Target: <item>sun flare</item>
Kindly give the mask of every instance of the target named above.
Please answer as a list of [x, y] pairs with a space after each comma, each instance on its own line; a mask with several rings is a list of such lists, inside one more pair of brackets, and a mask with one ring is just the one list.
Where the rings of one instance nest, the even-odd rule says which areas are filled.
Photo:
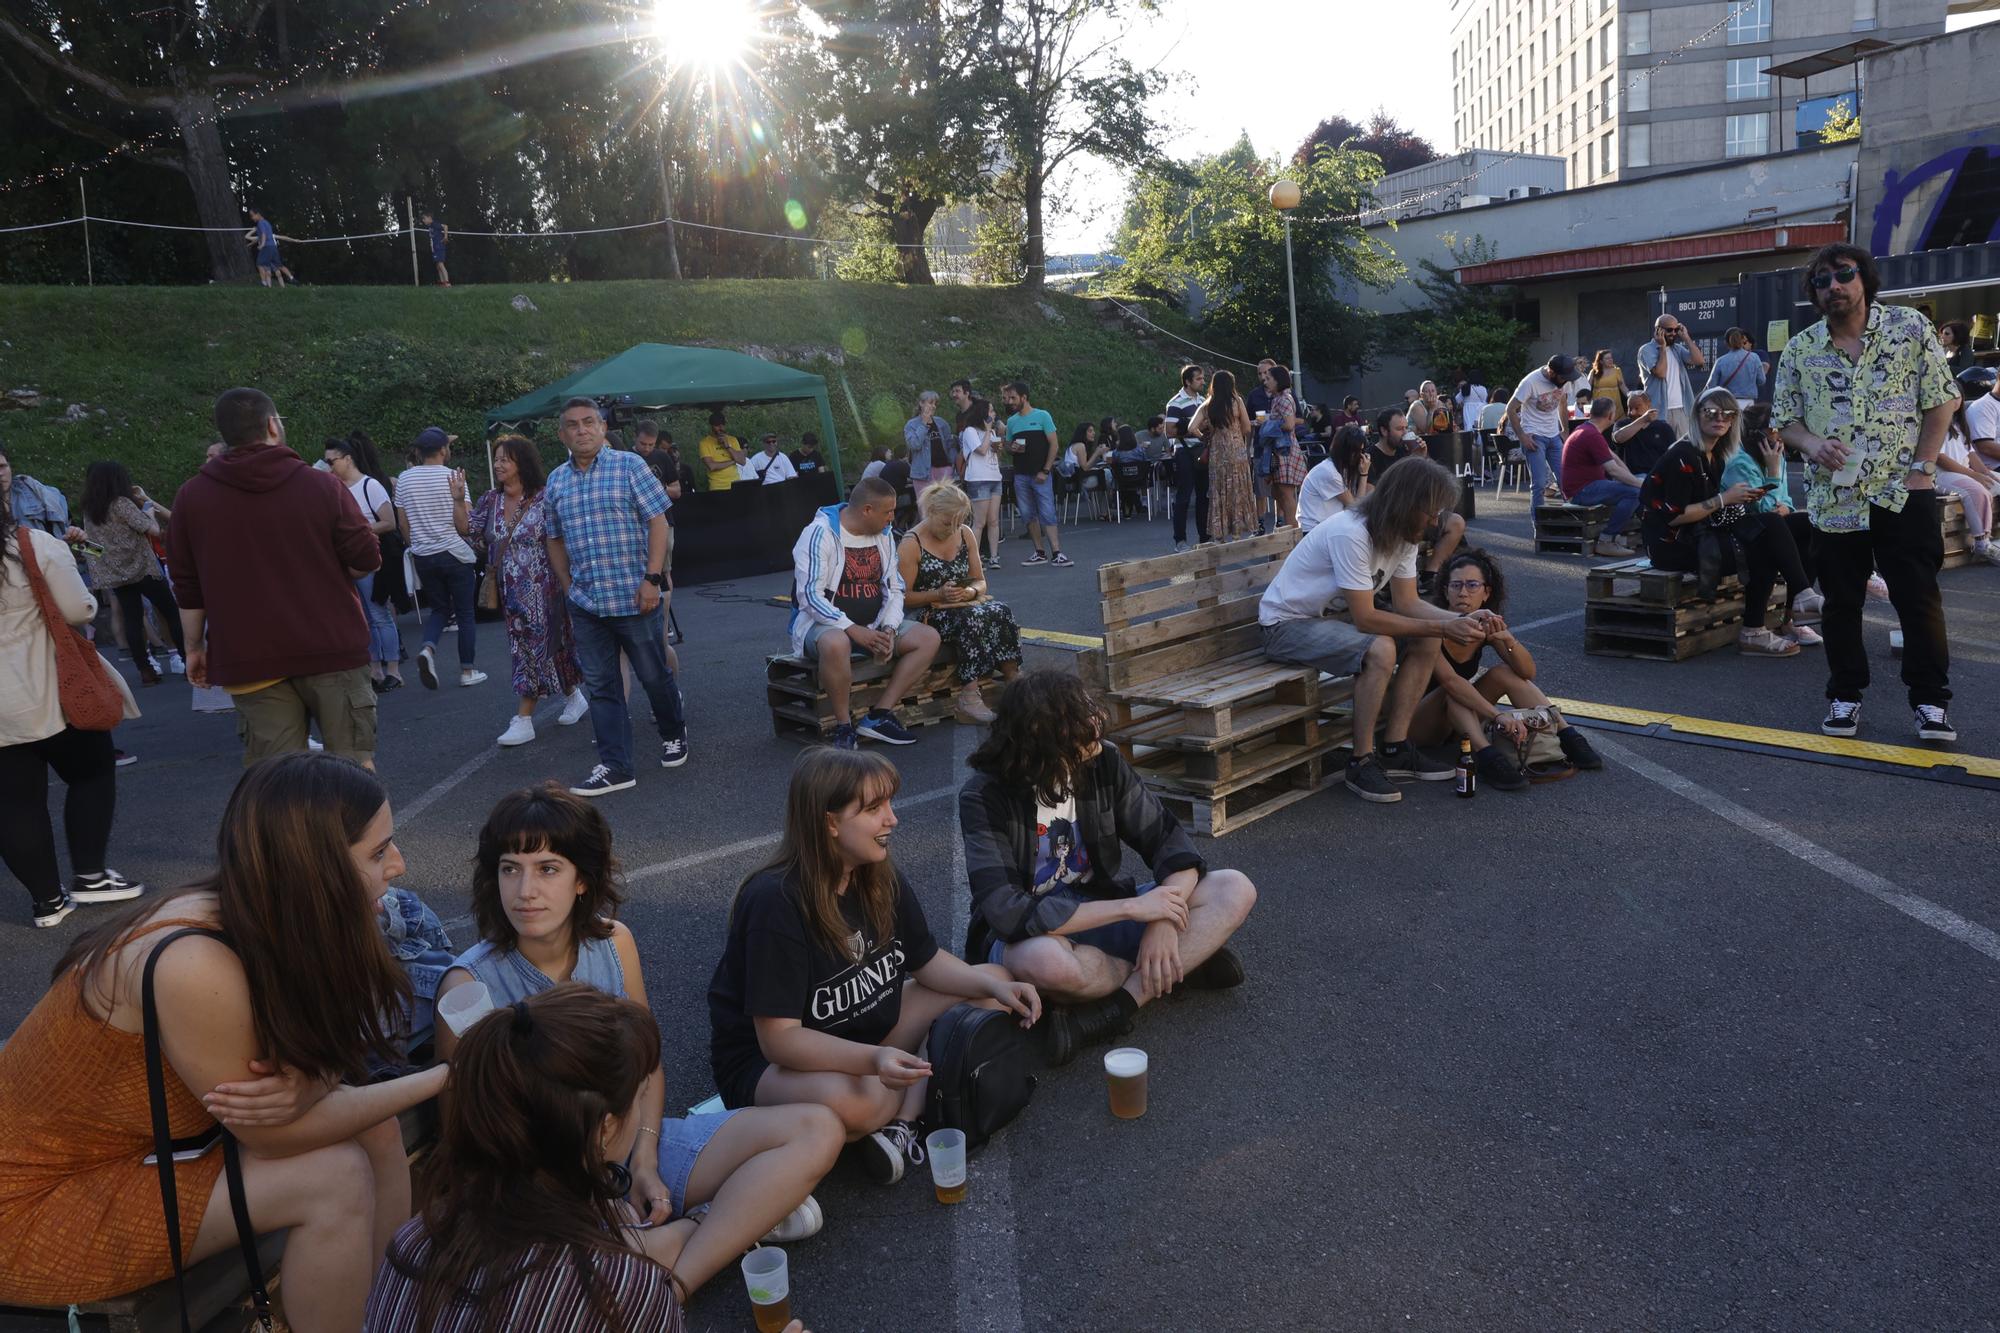
[[756, 36], [758, 27], [756, 6], [751, 0], [655, 0], [653, 8], [654, 31], [669, 64], [717, 69], [737, 64], [745, 57]]

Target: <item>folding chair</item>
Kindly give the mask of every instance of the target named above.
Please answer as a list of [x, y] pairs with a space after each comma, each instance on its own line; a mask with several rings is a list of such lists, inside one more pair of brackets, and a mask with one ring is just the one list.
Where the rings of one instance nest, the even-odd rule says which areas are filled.
[[1122, 524], [1127, 496], [1137, 498], [1143, 491], [1147, 521], [1151, 520], [1153, 516], [1151, 480], [1153, 467], [1147, 460], [1114, 463], [1111, 468], [1114, 511], [1118, 522]]

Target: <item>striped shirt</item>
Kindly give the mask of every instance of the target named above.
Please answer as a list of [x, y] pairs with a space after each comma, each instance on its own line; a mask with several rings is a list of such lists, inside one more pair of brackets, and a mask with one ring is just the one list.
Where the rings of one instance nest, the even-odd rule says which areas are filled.
[[[422, 1286], [401, 1273], [394, 1262], [386, 1262], [378, 1269], [364, 1315], [363, 1333], [580, 1333], [597, 1333], [609, 1326], [594, 1314], [573, 1258], [547, 1246], [536, 1246], [514, 1271], [532, 1267], [536, 1270], [513, 1280], [485, 1311], [468, 1302], [451, 1302], [429, 1326], [419, 1323]], [[670, 1286], [668, 1269], [640, 1254], [598, 1252], [590, 1256], [600, 1293], [633, 1333], [685, 1333], [683, 1312]], [[404, 1224], [391, 1242], [390, 1252], [414, 1268], [430, 1260], [431, 1242], [421, 1215]]]
[[476, 557], [454, 525], [454, 502], [452, 496], [453, 471], [439, 463], [409, 467], [397, 477], [396, 498], [407, 519], [410, 534], [409, 549], [413, 557], [449, 553], [465, 563], [472, 563]]
[[544, 494], [548, 538], [564, 542], [570, 577], [569, 600], [586, 612], [599, 617], [638, 615], [638, 590], [647, 572], [649, 521], [665, 513], [671, 504], [657, 477], [637, 454], [602, 447], [587, 469], [578, 470], [573, 460], [560, 464], [549, 477]]

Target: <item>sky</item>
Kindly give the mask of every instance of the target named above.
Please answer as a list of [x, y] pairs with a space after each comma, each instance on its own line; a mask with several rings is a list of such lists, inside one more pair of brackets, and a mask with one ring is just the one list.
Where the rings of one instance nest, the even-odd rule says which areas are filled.
[[[1168, 84], [1151, 102], [1156, 114], [1178, 127], [1164, 142], [1169, 156], [1183, 158], [1222, 151], [1246, 131], [1261, 156], [1290, 155], [1321, 120], [1338, 112], [1361, 122], [1378, 107], [1431, 141], [1441, 154], [1452, 152], [1449, 0], [1405, 0], [1387, 5], [1365, 0], [1163, 0], [1161, 13], [1134, 25], [1124, 37], [1126, 58]], [[1127, 174], [1091, 161], [1072, 171], [1059, 192], [1076, 205], [1065, 216], [1050, 219], [1047, 241], [1050, 253], [1090, 252], [1108, 242], [1118, 223], [1130, 186]]]

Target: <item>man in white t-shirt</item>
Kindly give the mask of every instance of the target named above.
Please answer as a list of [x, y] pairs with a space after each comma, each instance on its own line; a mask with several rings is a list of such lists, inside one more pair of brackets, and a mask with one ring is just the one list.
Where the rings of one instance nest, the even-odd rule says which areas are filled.
[[1522, 379], [1507, 403], [1507, 422], [1520, 442], [1530, 468], [1533, 487], [1531, 508], [1539, 508], [1554, 479], [1559, 477], [1562, 440], [1567, 434], [1572, 416], [1567, 385], [1575, 373], [1574, 359], [1558, 353]]
[[751, 456], [748, 465], [764, 485], [770, 485], [796, 478], [798, 474], [792, 460], [779, 450], [779, 437], [774, 433], [768, 433], [764, 436], [759, 452]]
[[[1261, 598], [1259, 616], [1264, 654], [1271, 659], [1354, 677], [1353, 758], [1347, 766], [1345, 786], [1366, 801], [1385, 803], [1402, 799], [1393, 779], [1450, 780], [1454, 765], [1424, 753], [1407, 740], [1411, 719], [1432, 677], [1441, 642], [1477, 643], [1505, 623], [1483, 609], [1462, 617], [1420, 600], [1417, 583], [1417, 542], [1457, 498], [1457, 484], [1447, 469], [1424, 458], [1407, 458], [1389, 468], [1361, 504], [1327, 518], [1298, 542]], [[1387, 713], [1379, 757], [1375, 745], [1376, 724], [1387, 702]], [[1377, 607], [1376, 595], [1387, 591], [1390, 608]], [[1330, 617], [1344, 607], [1352, 623]]]
[[1965, 401], [1963, 410], [1969, 447], [1984, 459], [1991, 468], [2000, 469], [2000, 400], [1996, 400], [1992, 392], [1996, 378], [1993, 370], [1985, 367], [1974, 367], [1958, 375], [1961, 394]]
[[1309, 470], [1300, 491], [1297, 512], [1297, 520], [1302, 533], [1309, 533], [1322, 522], [1349, 506], [1347, 485], [1333, 459], [1329, 457], [1321, 461]]
[[1706, 367], [1705, 356], [1675, 317], [1664, 313], [1656, 320], [1654, 338], [1637, 349], [1636, 359], [1641, 375], [1641, 388], [1652, 395], [1654, 404], [1679, 438], [1696, 439], [1691, 414], [1696, 397], [1690, 372]]

